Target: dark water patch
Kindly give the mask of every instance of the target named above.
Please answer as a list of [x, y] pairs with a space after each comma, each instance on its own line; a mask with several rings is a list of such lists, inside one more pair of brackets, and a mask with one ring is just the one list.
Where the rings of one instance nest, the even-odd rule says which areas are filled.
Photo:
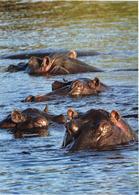
[[0, 108], [2, 108], [6, 106], [7, 105], [0, 105]]
[[[10, 54], [5, 56], [1, 56], [0, 58], [3, 59], [16, 59], [20, 60], [22, 59], [26, 60], [24, 59], [28, 59], [32, 56], [41, 57], [52, 55], [56, 53], [61, 53], [65, 54], [69, 52], [69, 50], [59, 49], [60, 50], [56, 49], [44, 49], [42, 50], [28, 51], [19, 53], [19, 51], [16, 55], [16, 53], [14, 54]], [[80, 50], [76, 50], [77, 52], [77, 56], [81, 57], [84, 56], [91, 56], [100, 55], [104, 55], [104, 53], [99, 52], [91, 50], [84, 50], [86, 51]], [[105, 53], [105, 55], [107, 54], [108, 56], [108, 53]]]
[[137, 70], [139, 69], [135, 68], [128, 69], [130, 68], [126, 69], [117, 69], [111, 70], [115, 72], [124, 71], [124, 72], [127, 71], [139, 71]]
[[32, 154], [31, 153], [27, 151], [22, 151], [21, 154], [28, 155]]
[[129, 118], [138, 118], [138, 114], [131, 114], [127, 115], [125, 115], [122, 117]]
[[132, 110], [138, 110], [138, 107], [133, 107]]

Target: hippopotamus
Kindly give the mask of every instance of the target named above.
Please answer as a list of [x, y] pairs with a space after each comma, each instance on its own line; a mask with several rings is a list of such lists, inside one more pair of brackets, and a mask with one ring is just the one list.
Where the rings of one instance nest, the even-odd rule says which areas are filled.
[[97, 109], [92, 109], [84, 113], [79, 113], [73, 109], [69, 109], [67, 113], [68, 119], [65, 125], [66, 129], [66, 130], [62, 147], [67, 149], [70, 151], [74, 151], [88, 149], [99, 150], [103, 150], [112, 149], [119, 145], [128, 144], [128, 143], [133, 141], [137, 141], [137, 136], [136, 134], [131, 128], [128, 124], [120, 115], [117, 111], [113, 110], [110, 112], [101, 109], [95, 110]]
[[20, 63], [20, 64], [16, 66], [14, 65], [10, 65], [7, 69], [7, 71], [13, 72], [18, 71], [25, 70], [31, 75], [54, 75], [60, 75], [71, 74], [89, 72], [99, 72], [103, 71], [95, 67], [89, 65], [84, 62], [77, 59], [77, 52], [73, 50], [67, 53], [68, 54], [59, 53], [48, 56], [46, 56], [42, 58], [33, 56], [29, 59], [28, 63]]
[[54, 99], [55, 99], [59, 96], [66, 96], [75, 97], [91, 95], [96, 95], [108, 89], [108, 87], [100, 81], [96, 76], [94, 79], [82, 78], [71, 81], [63, 81], [65, 82], [56, 81], [53, 83], [52, 84], [52, 89], [53, 91], [44, 95], [33, 96], [31, 95], [26, 98], [22, 101], [25, 102], [35, 102], [48, 101]]
[[22, 111], [18, 110], [14, 110], [4, 119], [0, 122], [0, 128], [4, 129], [8, 129], [14, 134], [16, 138], [22, 137], [25, 135], [32, 135], [36, 134], [41, 136], [48, 135], [48, 125], [53, 122], [61, 124], [65, 123], [65, 118], [62, 114], [60, 115], [54, 115], [49, 113], [47, 107], [47, 105], [43, 111], [41, 111], [35, 108], [28, 108]]

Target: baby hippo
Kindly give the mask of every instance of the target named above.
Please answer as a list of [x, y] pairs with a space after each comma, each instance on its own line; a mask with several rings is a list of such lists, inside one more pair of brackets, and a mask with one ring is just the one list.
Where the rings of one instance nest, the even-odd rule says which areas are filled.
[[26, 135], [36, 135], [43, 136], [48, 135], [48, 127], [49, 123], [54, 122], [59, 123], [61, 124], [65, 122], [65, 119], [63, 115], [53, 115], [48, 113], [48, 111], [47, 107], [43, 110], [45, 111], [41, 111], [35, 108], [28, 108], [22, 111], [16, 110], [12, 111], [5, 119], [0, 122], [0, 128], [8, 129], [14, 134], [16, 138], [22, 137]]
[[95, 67], [91, 66], [90, 66], [84, 62], [77, 59], [77, 55], [76, 51], [73, 50], [67, 53], [68, 54], [59, 53], [48, 56], [46, 56], [43, 58], [36, 57], [32, 57], [30, 58], [28, 63], [18, 63], [20, 64], [16, 66], [14, 65], [10, 65], [7, 70], [7, 71], [12, 72], [20, 71], [22, 70], [26, 70], [26, 72], [32, 75], [53, 75], [57, 75], [72, 74], [86, 72], [101, 72], [101, 70]]
[[34, 102], [48, 101], [53, 99], [57, 99], [58, 96], [64, 96], [77, 97], [81, 96], [96, 95], [108, 89], [108, 88], [105, 84], [101, 83], [99, 79], [98, 78], [94, 78], [93, 80], [86, 78], [80, 78], [82, 79], [78, 79], [71, 81], [63, 82], [55, 81], [52, 85], [52, 89], [53, 91], [45, 95], [31, 96], [33, 95], [28, 96], [23, 102]]
[[120, 115], [117, 111], [114, 110], [110, 113], [104, 110], [98, 109], [99, 110], [92, 109], [83, 114], [80, 114], [73, 110], [74, 109], [69, 109], [68, 112], [68, 116], [69, 120], [66, 124], [66, 130], [64, 139], [62, 147], [72, 151], [87, 149], [102, 150], [112, 149], [118, 145], [127, 144], [132, 141], [137, 141], [137, 136], [133, 130], [131, 128]]

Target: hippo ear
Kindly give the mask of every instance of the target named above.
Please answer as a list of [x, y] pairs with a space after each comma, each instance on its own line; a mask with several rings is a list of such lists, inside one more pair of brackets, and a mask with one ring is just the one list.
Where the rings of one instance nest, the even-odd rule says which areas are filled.
[[68, 53], [68, 57], [74, 59], [78, 58], [77, 57], [77, 52], [73, 50], [72, 50]]
[[17, 110], [14, 110], [11, 114], [11, 118], [13, 122], [17, 123], [24, 122], [26, 120], [24, 115], [23, 115], [21, 111]]
[[43, 59], [42, 65], [45, 66], [49, 65], [51, 61], [50, 57], [49, 56], [45, 56]]
[[93, 82], [97, 88], [98, 85], [99, 87], [100, 82], [98, 78], [96, 76], [93, 81]]
[[78, 117], [78, 113], [72, 108], [69, 108], [67, 112], [67, 115], [69, 119], [70, 120], [76, 117]]
[[44, 112], [48, 113], [48, 105], [46, 105], [44, 109]]
[[120, 115], [117, 111], [113, 110], [112, 111], [110, 114], [111, 118], [117, 121], [120, 119]]

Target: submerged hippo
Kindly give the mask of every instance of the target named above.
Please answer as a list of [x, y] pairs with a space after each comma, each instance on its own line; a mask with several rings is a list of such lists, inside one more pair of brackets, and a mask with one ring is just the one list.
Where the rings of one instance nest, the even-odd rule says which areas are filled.
[[10, 131], [14, 133], [15, 137], [21, 137], [25, 135], [26, 134], [32, 135], [37, 134], [41, 136], [47, 135], [48, 133], [48, 127], [49, 123], [54, 122], [62, 124], [65, 122], [65, 119], [63, 115], [53, 115], [48, 113], [48, 111], [47, 107], [43, 110], [45, 111], [41, 111], [35, 108], [30, 108], [23, 110], [25, 111], [16, 110], [12, 111], [5, 119], [0, 122], [0, 128], [9, 129], [10, 129]]
[[100, 150], [111, 149], [116, 146], [119, 145], [126, 144], [132, 141], [136, 141], [137, 140], [137, 136], [133, 130], [131, 128], [119, 114], [118, 112], [114, 110], [110, 113], [104, 110], [98, 109], [99, 110], [92, 109], [83, 114], [78, 113], [72, 109], [71, 108], [68, 112], [69, 121], [66, 124], [66, 130], [64, 139], [62, 147], [65, 148], [69, 149], [71, 151], [86, 149], [91, 149]]
[[46, 101], [50, 100], [55, 99], [59, 96], [65, 96], [76, 97], [80, 96], [95, 95], [99, 94], [99, 93], [104, 91], [109, 88], [105, 85], [106, 84], [101, 83], [99, 79], [98, 78], [94, 78], [93, 80], [86, 78], [80, 78], [82, 79], [78, 79], [71, 81], [64, 81], [66, 82], [55, 81], [52, 85], [52, 89], [53, 91], [45, 95], [31, 96], [33, 95], [28, 96], [23, 102], [31, 102], [36, 101], [34, 102]]
[[50, 56], [46, 56], [43, 58], [36, 57], [32, 57], [30, 58], [28, 63], [20, 63], [20, 64], [16, 66], [14, 65], [10, 65], [7, 69], [7, 71], [12, 72], [24, 70], [26, 70], [29, 74], [34, 75], [58, 75], [71, 74], [87, 72], [100, 72], [101, 70], [92, 66], [90, 66], [87, 64], [77, 59], [77, 55], [76, 51], [73, 51], [73, 50], [66, 54], [55, 54]]

